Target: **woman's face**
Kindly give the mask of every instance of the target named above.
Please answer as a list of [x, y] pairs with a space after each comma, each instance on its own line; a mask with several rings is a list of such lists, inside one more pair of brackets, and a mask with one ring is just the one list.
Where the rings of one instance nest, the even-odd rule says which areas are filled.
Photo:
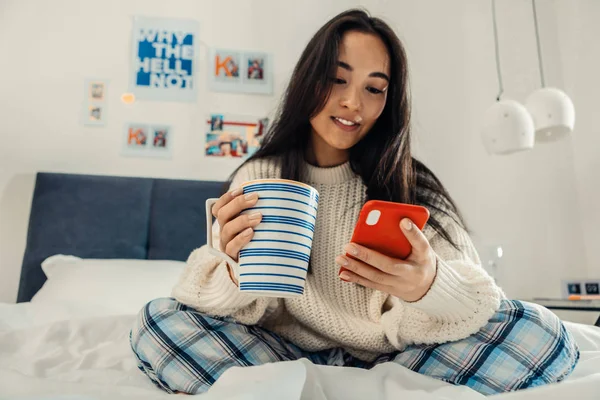
[[390, 59], [385, 45], [381, 39], [374, 35], [351, 31], [344, 35], [339, 47], [338, 64], [336, 75], [331, 77], [333, 84], [329, 98], [323, 109], [314, 117], [310, 121], [312, 128], [312, 146], [317, 160], [324, 157], [347, 159], [348, 150], [361, 140], [369, 131], [383, 111], [386, 102], [390, 73]]

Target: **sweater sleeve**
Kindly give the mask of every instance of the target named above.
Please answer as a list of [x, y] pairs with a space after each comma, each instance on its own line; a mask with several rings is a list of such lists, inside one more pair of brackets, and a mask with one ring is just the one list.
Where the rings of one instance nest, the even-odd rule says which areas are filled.
[[[232, 317], [242, 324], [251, 325], [256, 324], [276, 310], [278, 306], [277, 298], [259, 297], [241, 292], [231, 279], [225, 261], [209, 253], [208, 246], [204, 245], [191, 253], [181, 276], [172, 291], [172, 295], [176, 300], [201, 312], [217, 316], [228, 316]], [[234, 189], [240, 186], [243, 182], [258, 178], [256, 166], [249, 165], [239, 170], [232, 182], [230, 189]], [[219, 246], [219, 224], [215, 222], [212, 233], [214, 246]]]
[[439, 234], [433, 234], [429, 241], [437, 256], [437, 274], [431, 287], [423, 298], [415, 302], [407, 302], [392, 296], [387, 300], [386, 306], [388, 310], [381, 317], [387, 337], [396, 348], [401, 349], [408, 344], [432, 344], [460, 340], [473, 334], [486, 324], [496, 311], [504, 294], [494, 281], [481, 266], [476, 250], [467, 232], [453, 220], [448, 218], [449, 222], [445, 224], [445, 228], [461, 250], [457, 250]]

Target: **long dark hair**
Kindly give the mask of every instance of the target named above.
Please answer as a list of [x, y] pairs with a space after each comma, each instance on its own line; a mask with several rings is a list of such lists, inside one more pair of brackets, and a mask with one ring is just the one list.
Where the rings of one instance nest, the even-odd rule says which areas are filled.
[[351, 9], [338, 15], [325, 24], [312, 38], [303, 52], [295, 68], [274, 120], [267, 133], [260, 148], [246, 163], [258, 159], [273, 158], [277, 160], [281, 169], [281, 178], [301, 181], [305, 180], [305, 154], [310, 138], [311, 126], [309, 121], [322, 110], [328, 99], [332, 86], [332, 80], [338, 64], [338, 48], [344, 34], [350, 30], [377, 35], [386, 45], [391, 61], [391, 74], [386, 105], [382, 113], [368, 134], [350, 150], [350, 164], [353, 171], [361, 177], [366, 189], [367, 198], [422, 205], [430, 209], [431, 216], [428, 224], [453, 246], [457, 247], [440, 221], [441, 213], [449, 216], [465, 229], [465, 225], [458, 209], [451, 197], [434, 173], [411, 155], [410, 142], [410, 118], [411, 110], [407, 58], [403, 45], [392, 29], [382, 19], [371, 17], [365, 10]]

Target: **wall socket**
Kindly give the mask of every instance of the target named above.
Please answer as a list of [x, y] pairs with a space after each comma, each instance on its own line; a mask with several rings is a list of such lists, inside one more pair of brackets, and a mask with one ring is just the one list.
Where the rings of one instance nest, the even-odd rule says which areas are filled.
[[600, 295], [600, 278], [596, 279], [568, 279], [562, 281], [562, 297], [566, 299], [570, 295]]

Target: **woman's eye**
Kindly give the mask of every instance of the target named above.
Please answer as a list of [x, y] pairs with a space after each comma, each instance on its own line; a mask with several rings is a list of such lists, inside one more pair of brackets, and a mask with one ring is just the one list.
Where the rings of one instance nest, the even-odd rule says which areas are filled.
[[347, 82], [344, 79], [340, 78], [334, 78], [333, 80], [335, 84], [344, 84]]
[[380, 90], [373, 87], [367, 87], [367, 89], [370, 93], [375, 94], [379, 94], [384, 92]]

